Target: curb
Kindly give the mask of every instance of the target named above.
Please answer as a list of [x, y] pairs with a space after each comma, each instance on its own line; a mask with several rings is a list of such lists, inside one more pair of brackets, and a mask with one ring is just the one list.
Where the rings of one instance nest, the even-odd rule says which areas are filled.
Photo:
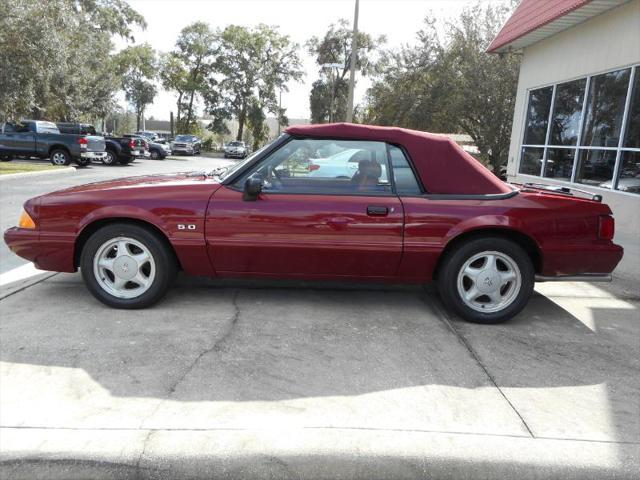
[[600, 479], [636, 479], [639, 445], [603, 442], [427, 432], [308, 428], [288, 430], [207, 430], [201, 431], [124, 429], [71, 429], [2, 427], [0, 433], [5, 447], [0, 455], [0, 476], [17, 480], [38, 478], [57, 479], [80, 478], [105, 479], [173, 479], [177, 478], [234, 480], [240, 478], [247, 480], [270, 478], [304, 480], [330, 479], [371, 480], [405, 479], [410, 480], [468, 480], [514, 478], [521, 480], [562, 479], [567, 480]]
[[59, 169], [36, 171], [15, 173], [13, 174], [0, 175], [0, 181], [32, 176], [41, 175], [48, 175], [66, 173], [71, 173], [76, 171], [76, 167], [68, 166], [70, 167], [59, 168]]

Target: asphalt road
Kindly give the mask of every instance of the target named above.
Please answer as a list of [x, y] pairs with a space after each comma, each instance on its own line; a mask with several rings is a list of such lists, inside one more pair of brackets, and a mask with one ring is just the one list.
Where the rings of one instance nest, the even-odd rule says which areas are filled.
[[[23, 177], [3, 179], [0, 175], [0, 228], [2, 232], [16, 224], [24, 202], [30, 198], [53, 191], [87, 183], [129, 176], [157, 173], [167, 173], [184, 171], [203, 170], [207, 171], [230, 161], [219, 158], [214, 158], [202, 156], [189, 157], [183, 156], [172, 157], [162, 160], [137, 160], [132, 164], [124, 166], [119, 165], [110, 167], [99, 164], [67, 173], [39, 173]], [[4, 242], [0, 240], [0, 275], [27, 263], [26, 261], [13, 254], [7, 247]], [[30, 159], [29, 163], [35, 163], [40, 161]]]

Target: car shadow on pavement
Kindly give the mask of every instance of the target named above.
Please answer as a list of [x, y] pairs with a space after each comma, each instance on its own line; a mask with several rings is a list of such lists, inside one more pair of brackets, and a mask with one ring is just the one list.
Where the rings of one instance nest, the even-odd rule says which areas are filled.
[[[638, 400], [640, 377], [638, 303], [632, 300], [604, 308], [581, 307], [588, 319], [577, 317], [551, 299], [536, 293], [523, 314], [503, 325], [475, 325], [441, 315], [434, 292], [415, 287], [314, 285], [285, 282], [219, 282], [182, 278], [165, 300], [153, 308], [136, 311], [112, 310], [92, 299], [76, 275], [59, 275], [1, 301], [3, 341], [0, 356], [6, 364], [57, 367], [83, 371], [112, 397], [155, 398], [167, 403], [154, 409], [167, 408], [166, 417], [183, 415], [182, 406], [202, 401], [217, 406], [204, 415], [200, 409], [191, 421], [196, 425], [249, 421], [260, 412], [262, 421], [271, 414], [304, 415], [308, 422], [330, 420], [342, 424], [369, 417], [368, 424], [419, 428], [423, 419], [427, 428], [448, 430], [470, 424], [477, 430], [494, 421], [500, 433], [527, 434], [509, 407], [514, 408], [533, 436], [635, 442], [640, 438]], [[67, 388], [78, 403], [92, 401], [87, 388], [49, 370], [13, 384], [11, 398], [36, 392], [62, 403], [57, 389]], [[3, 374], [7, 381], [16, 369]]]

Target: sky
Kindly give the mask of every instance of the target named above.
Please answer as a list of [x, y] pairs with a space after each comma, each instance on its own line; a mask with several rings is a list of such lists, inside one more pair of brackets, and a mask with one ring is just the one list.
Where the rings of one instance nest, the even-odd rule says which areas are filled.
[[[147, 24], [146, 30], [134, 30], [135, 43], [149, 42], [157, 51], [166, 52], [173, 50], [180, 29], [196, 21], [206, 21], [213, 28], [224, 28], [230, 24], [253, 26], [261, 23], [279, 27], [279, 31], [290, 36], [293, 41], [303, 46], [311, 36], [323, 36], [330, 24], [343, 17], [352, 24], [354, 12], [355, 0], [129, 0], [130, 5], [145, 17]], [[359, 29], [375, 36], [384, 34], [387, 38], [387, 47], [397, 48], [404, 44], [416, 43], [416, 33], [420, 30], [427, 15], [435, 16], [441, 25], [448, 20], [456, 18], [466, 5], [475, 4], [476, 0], [360, 0]], [[319, 76], [314, 60], [304, 48], [300, 51], [306, 74], [301, 82], [292, 82], [288, 85], [289, 91], [282, 94], [282, 104], [289, 118], [309, 118], [309, 96], [311, 85]], [[146, 116], [167, 120], [171, 110], [175, 110], [176, 98], [174, 94], [160, 90], [152, 106], [147, 107]], [[368, 79], [356, 77], [355, 103], [361, 103], [369, 83]], [[122, 41], [116, 41], [116, 48], [120, 49], [127, 45]], [[500, 0], [482, 0], [482, 3], [500, 3]]]

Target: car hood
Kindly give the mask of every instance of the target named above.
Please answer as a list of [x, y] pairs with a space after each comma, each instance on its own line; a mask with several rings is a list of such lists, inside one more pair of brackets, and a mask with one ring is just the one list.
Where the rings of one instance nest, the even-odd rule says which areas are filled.
[[55, 196], [94, 192], [101, 192], [136, 189], [144, 189], [162, 187], [184, 186], [198, 184], [208, 183], [212, 185], [219, 185], [218, 180], [208, 176], [203, 172], [183, 172], [171, 174], [160, 174], [130, 177], [81, 185], [53, 192], [49, 194]]

